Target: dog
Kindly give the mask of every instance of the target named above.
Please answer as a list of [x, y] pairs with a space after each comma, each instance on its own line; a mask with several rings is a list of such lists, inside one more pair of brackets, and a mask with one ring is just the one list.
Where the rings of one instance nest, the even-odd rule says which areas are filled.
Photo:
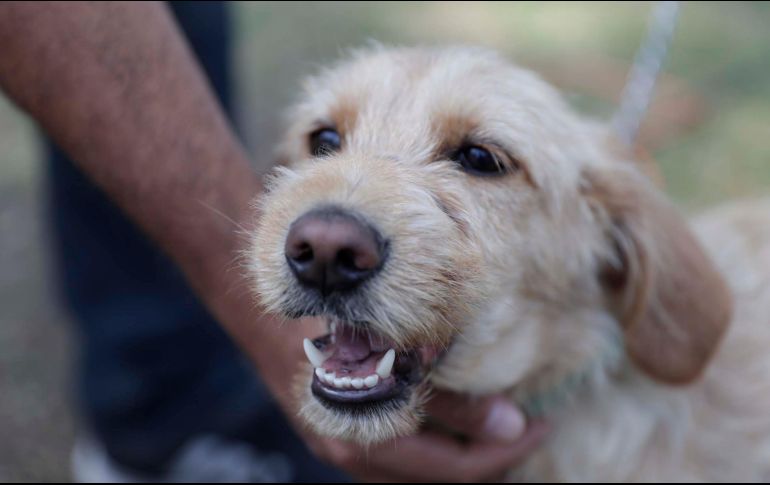
[[315, 316], [327, 319], [329, 334], [303, 344], [310, 363], [297, 377], [298, 412], [317, 433], [368, 445], [417, 431], [423, 419], [422, 407], [432, 388], [477, 395], [504, 393], [531, 417], [545, 417], [554, 429], [545, 443], [507, 477], [513, 480], [603, 481], [660, 480], [770, 480], [770, 200], [755, 200], [724, 207], [688, 222], [631, 159], [613, 148], [607, 127], [575, 114], [549, 84], [491, 51], [472, 47], [420, 48], [371, 47], [355, 53], [307, 81], [303, 99], [290, 111], [288, 130], [278, 150], [280, 161], [256, 207], [261, 216], [250, 243], [248, 264], [263, 308], [290, 318]]

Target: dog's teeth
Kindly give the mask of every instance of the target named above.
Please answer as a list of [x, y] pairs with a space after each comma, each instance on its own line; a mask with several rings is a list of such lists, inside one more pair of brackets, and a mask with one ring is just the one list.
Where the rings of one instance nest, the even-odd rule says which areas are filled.
[[351, 383], [352, 387], [356, 389], [362, 389], [364, 386], [364, 379], [360, 378], [352, 378]]
[[371, 388], [377, 385], [379, 381], [379, 376], [375, 374], [369, 376], [364, 379], [364, 384], [367, 388]]
[[315, 369], [315, 373], [317, 377], [322, 381], [325, 375], [325, 370], [319, 367]]
[[390, 377], [393, 366], [395, 359], [395, 352], [393, 349], [389, 349], [383, 357], [378, 363], [376, 367], [376, 373], [380, 378], [385, 379]]
[[332, 380], [332, 385], [338, 389], [346, 389], [350, 387], [350, 377], [335, 377], [333, 381]]
[[321, 351], [317, 349], [310, 339], [306, 338], [303, 341], [303, 347], [306, 355], [311, 364], [315, 367], [320, 367], [327, 358]]
[[324, 382], [328, 384], [329, 385], [333, 385], [334, 381], [336, 377], [336, 373], [334, 372], [330, 372], [325, 374], [323, 378]]

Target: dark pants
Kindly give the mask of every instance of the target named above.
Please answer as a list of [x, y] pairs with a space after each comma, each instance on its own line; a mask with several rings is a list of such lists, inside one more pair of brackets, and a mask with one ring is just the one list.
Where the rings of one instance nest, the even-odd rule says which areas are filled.
[[[174, 453], [189, 440], [206, 433], [247, 442], [264, 452], [284, 452], [293, 463], [295, 480], [337, 480], [340, 475], [315, 461], [296, 437], [249, 365], [194, 295], [173, 263], [156, 249], [90, 181], [57, 149], [52, 146], [49, 161], [50, 215], [64, 301], [76, 322], [81, 352], [78, 367], [80, 404], [85, 421], [117, 462], [138, 472], [161, 473]], [[173, 2], [171, 7], [228, 113], [231, 104], [228, 62], [230, 23], [225, 4], [213, 2]]]

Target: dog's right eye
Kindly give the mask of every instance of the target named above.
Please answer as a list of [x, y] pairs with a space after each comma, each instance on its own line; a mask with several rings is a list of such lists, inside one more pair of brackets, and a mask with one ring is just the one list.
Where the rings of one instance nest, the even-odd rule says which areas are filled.
[[467, 145], [462, 147], [453, 154], [451, 158], [460, 164], [465, 171], [473, 175], [480, 176], [499, 175], [505, 173], [505, 168], [495, 156], [488, 150], [479, 146], [473, 145]]
[[310, 150], [313, 156], [317, 157], [331, 154], [339, 150], [341, 146], [341, 138], [339, 134], [336, 130], [328, 128], [322, 128], [311, 133], [310, 138]]

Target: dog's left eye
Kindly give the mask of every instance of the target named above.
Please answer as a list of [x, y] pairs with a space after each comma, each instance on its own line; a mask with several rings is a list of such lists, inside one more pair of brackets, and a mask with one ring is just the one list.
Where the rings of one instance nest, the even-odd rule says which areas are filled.
[[336, 130], [329, 128], [322, 128], [311, 133], [310, 138], [310, 150], [313, 156], [319, 157], [330, 154], [339, 150], [341, 146], [341, 138], [339, 134]]
[[505, 167], [494, 155], [484, 148], [474, 145], [469, 145], [461, 148], [456, 152], [452, 158], [462, 166], [464, 170], [474, 175], [493, 175], [505, 173]]

